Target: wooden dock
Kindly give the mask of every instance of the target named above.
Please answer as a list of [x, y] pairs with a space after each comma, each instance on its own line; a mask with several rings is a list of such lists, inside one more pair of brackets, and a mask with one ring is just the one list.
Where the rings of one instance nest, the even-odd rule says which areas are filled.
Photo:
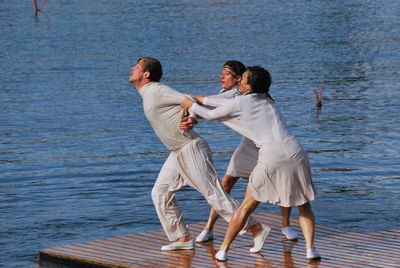
[[[280, 230], [280, 215], [264, 212], [253, 215], [262, 222], [267, 223], [272, 229], [261, 253], [250, 253], [249, 248], [254, 244], [250, 234], [246, 234], [237, 238], [233, 243], [226, 263], [216, 262], [214, 258], [215, 253], [223, 239], [227, 225], [223, 220], [218, 220], [214, 232], [214, 241], [200, 244], [196, 244], [196, 250], [166, 251], [160, 251], [161, 246], [169, 243], [163, 231], [159, 230], [122, 236], [47, 249], [39, 251], [39, 260], [59, 263], [73, 267], [167, 267], [171, 268], [208, 267], [244, 268], [249, 267], [261, 268], [274, 267], [298, 268], [309, 267], [315, 268], [332, 267], [395, 267], [400, 268], [400, 230], [366, 233], [350, 232], [323, 225], [316, 225], [316, 245], [323, 258], [318, 261], [308, 261], [305, 256], [304, 239], [302, 238], [294, 242], [284, 240]], [[197, 235], [202, 229], [204, 223], [189, 225], [192, 236]], [[291, 219], [292, 227], [301, 234], [298, 219]]]

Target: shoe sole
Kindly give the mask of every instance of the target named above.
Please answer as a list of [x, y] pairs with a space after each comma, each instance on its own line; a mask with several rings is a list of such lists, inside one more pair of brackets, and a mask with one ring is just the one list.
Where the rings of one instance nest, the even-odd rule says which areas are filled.
[[181, 247], [179, 248], [165, 249], [161, 249], [161, 251], [169, 251], [184, 250], [192, 250], [195, 248], [193, 247]]
[[212, 241], [214, 240], [212, 236], [211, 238], [210, 238], [207, 240], [197, 241], [197, 240], [194, 242], [199, 243], [203, 243], [207, 242]]
[[322, 257], [320, 256], [318, 257], [306, 258], [309, 260], [321, 260]]

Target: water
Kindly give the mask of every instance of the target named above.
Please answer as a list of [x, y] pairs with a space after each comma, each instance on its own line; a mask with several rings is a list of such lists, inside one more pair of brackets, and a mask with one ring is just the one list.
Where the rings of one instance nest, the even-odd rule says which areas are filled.
[[[256, 3], [252, 1], [124, 1], [49, 1], [42, 12], [35, 18], [32, 1], [0, 1], [0, 168], [0, 267], [38, 267], [37, 250], [161, 228], [149, 195], [158, 172], [168, 154], [144, 118], [140, 98], [128, 81], [129, 68], [139, 56], [150, 55], [160, 59], [165, 69], [164, 82], [183, 92], [213, 94], [219, 90], [219, 74], [222, 64], [228, 59], [238, 59], [250, 65], [259, 64], [269, 69], [273, 77], [272, 95], [278, 101], [291, 129], [308, 151], [319, 196], [313, 204], [318, 223], [354, 231], [368, 232], [400, 228], [399, 124], [400, 22], [400, 4], [394, 1], [272, 1]], [[217, 123], [201, 122], [197, 129], [211, 145], [218, 174], [223, 175], [230, 156], [241, 138], [236, 133]], [[188, 223], [206, 220], [209, 208], [200, 195], [190, 189], [183, 189], [178, 197]], [[312, 90], [323, 82], [326, 88], [322, 111], [317, 111]], [[241, 180], [232, 194], [241, 199], [247, 181]], [[261, 205], [259, 211], [279, 212], [275, 206]], [[198, 209], [190, 210], [195, 203]]]

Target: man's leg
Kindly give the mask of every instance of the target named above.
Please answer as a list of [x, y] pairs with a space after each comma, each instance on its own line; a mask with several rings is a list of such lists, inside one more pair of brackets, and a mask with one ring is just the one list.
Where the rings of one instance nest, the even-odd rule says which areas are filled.
[[[180, 152], [176, 154], [179, 165], [179, 172], [184, 178], [185, 182], [198, 191], [205, 197], [207, 201], [219, 215], [221, 215], [228, 223], [239, 206], [239, 203], [226, 193], [223, 189], [220, 183], [213, 165], [210, 148], [203, 138], [199, 138], [186, 145]], [[245, 229], [253, 232], [252, 229], [256, 226], [257, 222], [254, 219], [250, 218], [248, 224], [246, 224]]]
[[[213, 231], [212, 233], [215, 224], [219, 216], [219, 214], [212, 208], [211, 208], [209, 217], [207, 222], [203, 230], [196, 238], [196, 242], [205, 242], [213, 239]], [[221, 182], [221, 184], [225, 192], [229, 194], [234, 185], [240, 177], [233, 177], [227, 174], [226, 173]]]
[[[240, 177], [234, 177], [227, 174], [225, 174], [221, 182], [221, 184], [225, 192], [229, 194], [231, 191], [233, 187], [239, 178]], [[219, 216], [219, 214], [213, 209], [211, 209], [207, 224], [205, 225], [204, 230], [211, 231], [212, 231], [215, 223]]]
[[183, 218], [182, 212], [175, 198], [175, 192], [185, 185], [184, 181], [175, 167], [176, 163], [174, 158], [170, 153], [170, 155], [164, 164], [152, 189], [152, 198], [161, 224], [167, 236], [170, 241], [183, 240], [182, 242], [191, 240], [189, 234], [189, 232]]

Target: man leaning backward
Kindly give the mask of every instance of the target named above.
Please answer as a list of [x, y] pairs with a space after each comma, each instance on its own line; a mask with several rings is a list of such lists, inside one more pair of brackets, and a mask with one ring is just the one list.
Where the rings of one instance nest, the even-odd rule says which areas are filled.
[[[179, 130], [179, 124], [185, 112], [180, 105], [184, 99], [184, 95], [159, 82], [162, 76], [162, 65], [156, 58], [144, 57], [138, 60], [136, 65], [132, 67], [129, 82], [133, 83], [143, 99], [143, 107], [145, 115], [158, 137], [171, 152], [161, 169], [152, 191], [152, 197], [159, 219], [168, 238], [172, 243], [161, 247], [162, 250], [194, 249], [194, 242], [183, 219], [182, 213], [175, 198], [175, 194], [182, 186], [189, 185], [202, 194], [210, 205], [228, 222], [240, 204], [223, 190], [213, 165], [210, 148], [205, 140], [193, 130]], [[262, 247], [270, 229], [250, 218], [244, 228], [253, 234], [255, 247]]]

